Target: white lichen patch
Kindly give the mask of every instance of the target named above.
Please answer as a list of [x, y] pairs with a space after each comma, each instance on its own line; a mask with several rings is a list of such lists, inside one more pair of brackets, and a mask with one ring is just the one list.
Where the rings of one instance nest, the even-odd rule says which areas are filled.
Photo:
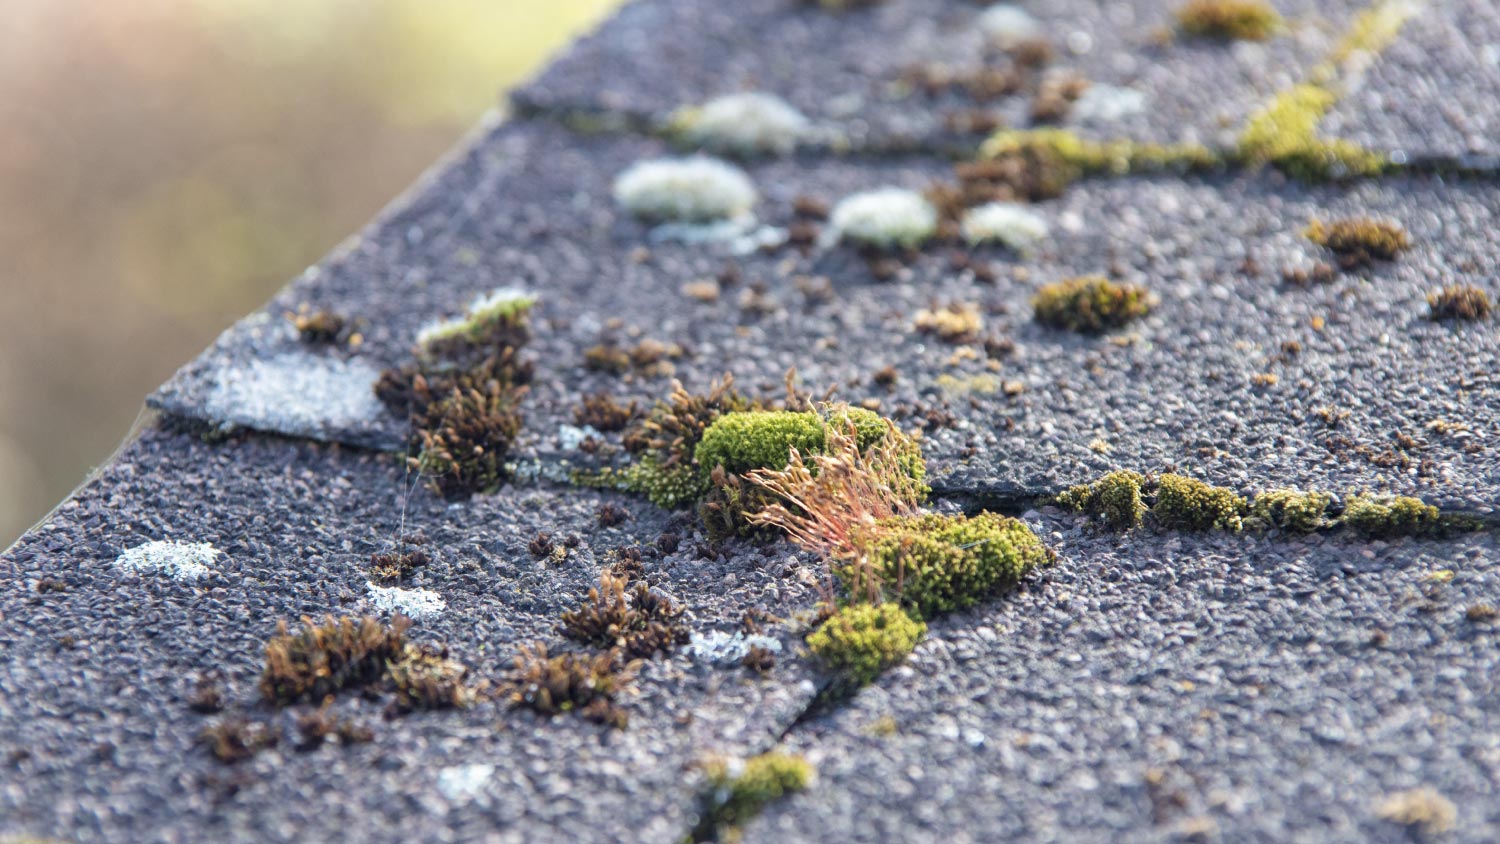
[[370, 603], [378, 610], [387, 613], [400, 613], [413, 619], [439, 614], [446, 610], [446, 602], [437, 592], [420, 588], [382, 587], [372, 583], [367, 583]]
[[803, 114], [780, 97], [760, 92], [745, 92], [718, 97], [700, 106], [679, 110], [672, 122], [685, 142], [707, 149], [730, 154], [788, 154], [809, 134], [810, 122]]
[[708, 222], [716, 220], [729, 220], [749, 214], [757, 198], [753, 183], [744, 171], [722, 161], [704, 156], [682, 159], [659, 159], [637, 163], [616, 178], [613, 194], [618, 204], [635, 216], [650, 220], [688, 222]]
[[1018, 6], [1006, 2], [988, 7], [980, 14], [976, 22], [979, 29], [991, 43], [1003, 49], [1009, 49], [1025, 41], [1041, 37], [1043, 33], [1041, 25], [1033, 16]]
[[933, 205], [917, 192], [896, 188], [882, 188], [852, 195], [841, 200], [835, 207], [830, 217], [831, 229], [840, 238], [883, 248], [917, 246], [935, 234], [939, 216]]
[[988, 243], [1000, 243], [1020, 252], [1027, 252], [1037, 243], [1047, 237], [1049, 229], [1045, 219], [1020, 204], [1001, 202], [992, 202], [971, 209], [964, 214], [961, 223], [961, 231], [966, 241], [972, 245]]
[[747, 635], [741, 632], [727, 633], [720, 631], [711, 631], [706, 634], [692, 633], [689, 643], [685, 648], [686, 653], [695, 660], [711, 664], [731, 664], [740, 662], [752, 647], [760, 647], [775, 653], [781, 653], [782, 643], [777, 638], [761, 635]]
[[125, 551], [115, 560], [115, 565], [120, 568], [141, 573], [165, 574], [174, 580], [193, 581], [213, 573], [211, 566], [222, 553], [211, 544], [173, 541], [149, 541]]
[[477, 796], [494, 775], [496, 768], [491, 764], [476, 763], [443, 768], [438, 773], [436, 787], [439, 793], [450, 802], [467, 801]]
[[565, 451], [574, 451], [579, 449], [585, 441], [591, 438], [598, 440], [602, 440], [602, 434], [597, 429], [590, 425], [578, 426], [567, 424], [563, 424], [559, 426], [557, 437], [560, 448]]
[[478, 297], [467, 307], [464, 317], [430, 324], [419, 331], [416, 340], [418, 345], [424, 347], [434, 342], [480, 331], [491, 323], [529, 310], [536, 302], [535, 297], [520, 288], [504, 287]]
[[1148, 97], [1144, 92], [1132, 88], [1092, 83], [1073, 105], [1070, 114], [1074, 120], [1084, 122], [1113, 122], [1145, 111]]
[[205, 410], [219, 422], [292, 435], [321, 438], [331, 429], [357, 426], [377, 418], [384, 410], [371, 389], [380, 373], [363, 362], [297, 353], [290, 353], [271, 358], [252, 361], [242, 367], [224, 368], [217, 373], [214, 386], [205, 397]]

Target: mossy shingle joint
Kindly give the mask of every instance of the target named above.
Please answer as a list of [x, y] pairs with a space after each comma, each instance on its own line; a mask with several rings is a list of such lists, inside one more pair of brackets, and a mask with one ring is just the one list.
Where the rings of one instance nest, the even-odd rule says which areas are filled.
[[811, 652], [823, 665], [855, 686], [867, 685], [888, 668], [900, 662], [911, 652], [926, 630], [924, 623], [909, 616], [907, 612], [895, 603], [869, 604], [860, 603], [846, 606], [838, 610], [806, 638]]
[[1292, 489], [1275, 489], [1256, 494], [1251, 504], [1250, 514], [1258, 524], [1277, 528], [1290, 533], [1311, 533], [1330, 526], [1333, 522], [1326, 515], [1333, 496], [1320, 492], [1309, 492]]
[[1088, 514], [1112, 529], [1125, 530], [1139, 527], [1147, 510], [1141, 493], [1147, 480], [1142, 474], [1130, 471], [1114, 471], [1093, 482], [1074, 486], [1057, 496], [1056, 503], [1065, 508]]
[[708, 791], [704, 795], [704, 811], [692, 840], [700, 841], [733, 839], [735, 828], [750, 820], [772, 802], [786, 795], [807, 788], [814, 778], [814, 768], [803, 757], [772, 751], [744, 760], [711, 760], [705, 767]]
[[1064, 280], [1045, 285], [1033, 296], [1032, 303], [1036, 320], [1045, 326], [1088, 334], [1099, 334], [1122, 327], [1149, 313], [1152, 307], [1151, 296], [1145, 289], [1136, 285], [1117, 283], [1096, 276]]
[[1354, 495], [1347, 501], [1342, 518], [1343, 523], [1369, 538], [1390, 538], [1402, 536], [1426, 536], [1436, 534], [1443, 526], [1443, 519], [1438, 509], [1412, 497], [1379, 497], [1364, 495]]
[[866, 529], [865, 557], [839, 569], [839, 576], [853, 595], [869, 594], [872, 588], [923, 618], [965, 608], [1017, 583], [1035, 568], [1052, 562], [1052, 554], [1024, 522], [985, 511], [975, 516], [930, 514], [891, 518]]
[[1156, 503], [1151, 510], [1158, 524], [1164, 528], [1195, 531], [1218, 530], [1237, 532], [1243, 528], [1242, 518], [1249, 511], [1246, 499], [1229, 489], [1210, 485], [1196, 479], [1176, 474], [1164, 473], [1158, 479]]

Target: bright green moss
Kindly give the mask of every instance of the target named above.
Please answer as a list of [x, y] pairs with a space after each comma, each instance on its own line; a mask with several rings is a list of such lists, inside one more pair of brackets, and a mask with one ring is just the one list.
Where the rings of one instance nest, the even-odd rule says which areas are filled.
[[1441, 516], [1437, 508], [1412, 497], [1392, 497], [1378, 498], [1355, 494], [1347, 502], [1343, 517], [1343, 522], [1363, 535], [1373, 538], [1391, 538], [1403, 536], [1423, 536], [1436, 532], [1442, 524]]
[[705, 430], [695, 450], [695, 459], [702, 473], [706, 475], [719, 465], [732, 474], [740, 474], [759, 468], [782, 469], [788, 464], [790, 448], [796, 447], [801, 454], [819, 453], [824, 447], [825, 433], [823, 420], [814, 412], [749, 411], [724, 414]]
[[1135, 285], [1115, 283], [1101, 277], [1083, 277], [1046, 284], [1033, 297], [1032, 303], [1036, 320], [1046, 326], [1089, 334], [1099, 334], [1125, 325], [1151, 310], [1150, 296], [1145, 289]]
[[1237, 532], [1243, 528], [1242, 517], [1247, 509], [1247, 501], [1232, 490], [1213, 486], [1189, 477], [1168, 473], [1160, 476], [1156, 503], [1151, 512], [1160, 526], [1169, 529], [1200, 531], [1215, 529]]
[[707, 810], [700, 824], [699, 840], [721, 837], [722, 830], [743, 824], [761, 811], [765, 806], [787, 794], [805, 789], [813, 778], [814, 768], [802, 757], [772, 751], [746, 760], [742, 763], [715, 761], [705, 767], [710, 790], [706, 796]]
[[1250, 165], [1272, 164], [1297, 179], [1312, 181], [1379, 175], [1391, 165], [1388, 158], [1347, 141], [1322, 139], [1317, 136], [1317, 127], [1338, 98], [1334, 92], [1319, 85], [1305, 83], [1283, 92], [1250, 118], [1239, 139], [1238, 157]]
[[824, 665], [847, 678], [855, 685], [864, 685], [909, 654], [926, 630], [925, 624], [912, 618], [895, 603], [884, 603], [879, 605], [853, 604], [840, 609], [807, 638], [809, 649]]
[[1186, 35], [1224, 40], [1266, 40], [1280, 28], [1282, 20], [1276, 9], [1264, 0], [1190, 0], [1177, 11], [1178, 26]]
[[1015, 584], [1035, 567], [1049, 562], [1052, 556], [1028, 526], [1018, 520], [986, 512], [973, 517], [932, 515], [890, 518], [879, 523], [866, 535], [867, 559], [864, 564], [845, 567], [839, 573], [854, 595], [868, 592], [872, 584], [922, 618], [929, 618], [937, 614], [967, 607], [1004, 588]]
[[862, 453], [883, 440], [889, 431], [895, 439], [895, 444], [899, 453], [898, 462], [909, 478], [920, 482], [924, 480], [926, 467], [918, 442], [898, 429], [887, 419], [872, 411], [861, 408], [842, 406], [828, 415], [826, 424], [833, 426], [845, 426], [852, 424], [855, 429], [856, 446]]
[[1302, 491], [1291, 489], [1279, 489], [1258, 493], [1250, 506], [1250, 514], [1261, 523], [1295, 533], [1311, 533], [1330, 524], [1324, 514], [1332, 497], [1326, 493]]
[[1171, 145], [1143, 144], [1122, 140], [1100, 142], [1085, 139], [1068, 130], [1052, 128], [1025, 130], [1002, 130], [989, 137], [981, 147], [980, 159], [992, 161], [1009, 161], [1026, 170], [1042, 189], [1027, 192], [1035, 198], [1058, 195], [1066, 186], [1084, 175], [1104, 173], [1116, 175], [1147, 171], [1204, 169], [1219, 165], [1219, 158], [1205, 147], [1193, 144]]
[[1126, 530], [1139, 527], [1146, 510], [1141, 493], [1145, 480], [1141, 474], [1130, 471], [1116, 471], [1107, 474], [1097, 481], [1072, 487], [1057, 497], [1056, 502], [1061, 506], [1090, 515], [1116, 530]]
[[654, 504], [665, 509], [673, 509], [693, 503], [703, 497], [709, 490], [708, 482], [695, 466], [686, 461], [680, 461], [672, 465], [663, 465], [655, 455], [647, 453], [617, 473], [618, 487], [624, 490], [644, 494]]

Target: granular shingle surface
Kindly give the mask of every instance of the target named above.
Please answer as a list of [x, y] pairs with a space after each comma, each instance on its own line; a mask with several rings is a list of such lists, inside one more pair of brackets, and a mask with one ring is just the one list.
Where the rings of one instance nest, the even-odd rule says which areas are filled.
[[[1313, 184], [1227, 162], [1194, 174], [1098, 172], [1027, 208], [1047, 232], [1026, 251], [963, 242], [955, 219], [918, 248], [876, 251], [836, 242], [825, 212], [853, 193], [949, 185], [983, 138], [975, 119], [1026, 129], [1039, 76], [991, 100], [918, 78], [1009, 67], [978, 31], [981, 2], [896, 0], [839, 12], [795, 0], [637, 0], [514, 94], [515, 118], [488, 124], [398, 204], [187, 365], [148, 400], [158, 412], [97, 476], [0, 560], [0, 841], [682, 841], [714, 832], [702, 822], [703, 761], [778, 750], [803, 754], [820, 769], [813, 784], [743, 824], [743, 841], [1490, 842], [1500, 838], [1500, 697], [1498, 691], [1500, 339], [1495, 320], [1434, 322], [1426, 297], [1443, 286], [1470, 285], [1500, 299], [1500, 187], [1490, 166], [1493, 9], [1456, 0], [1423, 3], [1380, 55], [1319, 75], [1361, 12], [1398, 6], [1276, 1], [1286, 25], [1267, 41], [1226, 43], [1171, 36], [1177, 3], [1134, 0], [1016, 4], [1056, 52], [1052, 70], [1092, 82], [1061, 125], [1085, 138], [1233, 146], [1248, 116], [1297, 83], [1323, 78], [1341, 97], [1317, 131], [1415, 165], [1358, 180]], [[629, 459], [619, 427], [580, 411], [589, 396], [647, 409], [680, 382], [698, 392], [727, 372], [747, 394], [777, 400], [792, 368], [799, 388], [873, 408], [919, 436], [938, 512], [987, 507], [1023, 517], [1058, 558], [1011, 593], [936, 619], [910, 659], [848, 695], [808, 657], [801, 637], [837, 588], [823, 560], [782, 540], [712, 539], [696, 513], [569, 482]], [[638, 580], [685, 606], [686, 642], [640, 666], [616, 730], [567, 712], [547, 719], [487, 693], [471, 708], [401, 713], [384, 683], [339, 694], [326, 714], [370, 727], [373, 740], [300, 750], [294, 722], [316, 708], [262, 703], [256, 685], [278, 619], [410, 612], [410, 642], [438, 647], [500, 693], [523, 645], [588, 655], [559, 625], [607, 571]], [[413, 426], [373, 397], [380, 372], [412, 361], [419, 332], [501, 288], [536, 295], [522, 357], [534, 367], [504, 485], [469, 498], [440, 498], [403, 461]], [[1341, 527], [1299, 537], [1275, 531], [1106, 533], [1043, 499], [1113, 469], [1184, 473], [1246, 493], [1296, 486], [1332, 492], [1335, 515], [1357, 492], [1402, 493], [1480, 522], [1441, 538], [1369, 540]], [[615, 178], [637, 163], [683, 153], [662, 131], [677, 108], [743, 89], [778, 95], [812, 120], [811, 142], [794, 154], [738, 161], [758, 192], [751, 219], [655, 226], [615, 206]], [[1148, 315], [1096, 337], [1036, 322], [1031, 299], [1046, 283], [1098, 275], [1149, 291]], [[1346, 271], [1305, 233], [1311, 222], [1368, 217], [1400, 225], [1411, 246], [1394, 260]], [[280, 742], [232, 765], [217, 761], [198, 735], [239, 717], [260, 725]], [[305, 305], [351, 319], [361, 343], [307, 347], [283, 317]], [[1405, 794], [1428, 795], [1435, 828], [1401, 827], [1381, 806]], [[398, 583], [372, 572], [372, 554], [416, 549], [427, 557]]]

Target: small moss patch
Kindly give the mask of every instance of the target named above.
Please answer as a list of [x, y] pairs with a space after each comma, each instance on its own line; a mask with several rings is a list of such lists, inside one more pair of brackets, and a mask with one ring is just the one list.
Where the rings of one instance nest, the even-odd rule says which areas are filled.
[[1431, 319], [1441, 321], [1451, 320], [1476, 321], [1487, 318], [1491, 313], [1492, 305], [1488, 295], [1482, 290], [1471, 285], [1450, 285], [1428, 296]]
[[617, 649], [630, 658], [647, 658], [659, 653], [667, 653], [689, 640], [689, 631], [682, 621], [683, 609], [668, 597], [652, 591], [648, 585], [638, 582], [628, 592], [626, 579], [603, 573], [599, 585], [590, 589], [587, 601], [576, 610], [563, 613], [561, 617], [563, 634], [574, 641], [604, 649]]
[[550, 656], [544, 644], [519, 647], [510, 681], [512, 706], [528, 708], [545, 716], [575, 711], [590, 720], [619, 728], [626, 727], [627, 715], [617, 704], [616, 698], [629, 684], [634, 674], [635, 664], [620, 665], [614, 652], [592, 655], [568, 653]]
[[705, 432], [694, 453], [696, 461], [705, 472], [720, 465], [730, 473], [740, 474], [760, 468], [780, 469], [786, 466], [792, 448], [803, 454], [819, 453], [825, 443], [824, 421], [814, 412], [749, 411], [726, 414], [717, 419]]
[[1310, 533], [1330, 525], [1326, 512], [1332, 497], [1325, 493], [1286, 489], [1278, 489], [1260, 493], [1255, 496], [1250, 508], [1250, 514], [1261, 523], [1292, 533]]
[[1126, 530], [1139, 527], [1147, 509], [1142, 497], [1142, 489], [1145, 483], [1144, 475], [1130, 471], [1114, 471], [1093, 482], [1074, 486], [1058, 496], [1056, 501], [1059, 505], [1094, 517], [1113, 529]]
[[321, 624], [304, 617], [302, 630], [292, 634], [285, 621], [278, 622], [276, 635], [268, 642], [265, 653], [265, 665], [259, 685], [262, 696], [273, 703], [285, 704], [304, 699], [318, 701], [347, 687], [370, 683], [383, 676], [387, 663], [398, 659], [405, 651], [404, 634], [411, 622], [400, 615], [388, 626], [371, 617], [358, 618], [328, 616]]
[[809, 649], [827, 667], [857, 686], [867, 684], [887, 668], [899, 662], [910, 653], [926, 630], [925, 624], [912, 618], [894, 602], [876, 605], [854, 604], [838, 610], [807, 638]]
[[1186, 35], [1224, 40], [1264, 40], [1272, 36], [1280, 27], [1282, 20], [1275, 8], [1264, 0], [1191, 0], [1177, 11], [1178, 26]]
[[1319, 85], [1308, 83], [1295, 86], [1283, 92], [1250, 118], [1240, 136], [1237, 156], [1248, 165], [1273, 165], [1294, 177], [1308, 182], [1378, 175], [1390, 167], [1390, 161], [1386, 156], [1366, 150], [1348, 141], [1322, 139], [1317, 134], [1317, 127], [1339, 98], [1333, 91]]
[[1343, 522], [1366, 537], [1375, 538], [1392, 538], [1404, 536], [1418, 537], [1433, 534], [1439, 530], [1442, 524], [1441, 516], [1437, 508], [1412, 497], [1377, 497], [1358, 495], [1351, 497], [1347, 503], [1343, 517]]
[[1326, 223], [1314, 219], [1305, 232], [1308, 239], [1334, 253], [1341, 267], [1348, 270], [1370, 266], [1379, 261], [1392, 261], [1410, 247], [1410, 240], [1404, 229], [1395, 223], [1367, 218], [1348, 218]]
[[1033, 298], [1032, 303], [1036, 320], [1045, 326], [1088, 334], [1098, 334], [1121, 327], [1150, 312], [1150, 297], [1145, 289], [1135, 285], [1115, 283], [1101, 277], [1083, 277], [1052, 283], [1041, 288]]
[[1167, 529], [1202, 531], [1214, 529], [1238, 532], [1243, 528], [1242, 516], [1247, 512], [1247, 501], [1232, 490], [1213, 486], [1192, 478], [1166, 472], [1159, 478], [1156, 503], [1152, 510], [1158, 524]]
[[1028, 526], [1018, 520], [987, 512], [974, 516], [945, 516], [932, 514], [886, 519], [867, 530], [863, 543], [868, 558], [841, 569], [839, 574], [854, 595], [863, 594], [875, 586], [922, 618], [970, 606], [1000, 590], [1018, 583], [1031, 569], [1049, 562], [1052, 556]]

